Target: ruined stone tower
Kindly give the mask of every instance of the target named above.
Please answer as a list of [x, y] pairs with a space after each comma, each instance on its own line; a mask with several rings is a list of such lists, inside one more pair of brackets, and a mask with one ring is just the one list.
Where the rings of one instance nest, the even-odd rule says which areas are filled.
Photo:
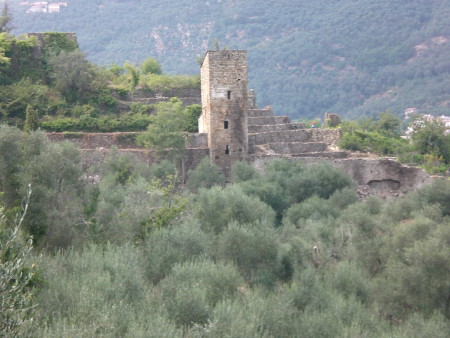
[[208, 144], [211, 162], [219, 166], [225, 175], [229, 175], [232, 163], [245, 159], [248, 153], [247, 105], [248, 105], [247, 88], [247, 53], [243, 50], [221, 50], [219, 51], [208, 51], [202, 64], [201, 73], [202, 114], [199, 119], [199, 132], [208, 134]]

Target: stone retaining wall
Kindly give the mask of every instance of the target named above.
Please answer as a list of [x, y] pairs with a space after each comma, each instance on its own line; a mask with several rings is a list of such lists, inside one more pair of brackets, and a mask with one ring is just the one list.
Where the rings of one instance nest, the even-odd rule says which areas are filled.
[[260, 117], [248, 117], [248, 125], [273, 125], [286, 123], [290, 123], [290, 121], [289, 117], [285, 116], [262, 116]]
[[68, 132], [64, 132], [62, 133], [46, 133], [47, 137], [52, 141], [58, 142], [67, 140], [75, 144], [80, 149], [97, 149], [102, 148], [109, 149], [113, 147], [121, 149], [128, 149], [143, 148], [136, 144], [136, 136], [141, 133], [137, 132], [96, 133]]
[[[81, 149], [82, 163], [84, 170], [97, 167], [113, 152], [115, 152], [120, 155], [129, 155], [136, 159], [149, 165], [156, 163], [160, 160], [155, 151], [140, 149], [114, 149], [116, 150], [108, 149]], [[185, 155], [184, 166], [185, 174], [190, 170], [194, 170], [203, 158], [207, 157], [209, 154], [209, 150], [200, 148], [198, 149], [187, 149]]]
[[317, 142], [311, 142], [307, 143], [299, 142], [287, 142], [289, 143], [282, 142], [277, 143], [270, 143], [267, 145], [269, 149], [273, 151], [278, 154], [295, 154], [311, 152], [321, 152], [326, 151], [327, 146], [325, 143]]

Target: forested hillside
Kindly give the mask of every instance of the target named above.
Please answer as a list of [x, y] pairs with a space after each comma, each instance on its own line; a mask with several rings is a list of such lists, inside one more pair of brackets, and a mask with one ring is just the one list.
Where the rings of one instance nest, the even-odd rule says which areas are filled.
[[199, 1], [173, 0], [169, 2], [157, 0], [142, 1], [138, 0], [67, 0], [68, 6], [62, 7], [60, 13], [26, 13], [27, 6], [20, 5], [18, 0], [10, 1], [16, 34], [34, 31], [59, 31], [76, 32], [82, 50], [86, 51], [90, 60], [99, 64], [123, 63], [127, 60], [138, 63], [148, 57], [158, 58], [167, 73], [198, 73], [197, 57], [213, 46], [213, 41], [217, 39], [221, 48], [249, 49], [250, 85], [257, 91], [259, 105], [272, 105], [278, 114], [287, 114], [294, 118], [320, 116], [327, 111], [343, 114], [351, 118], [363, 115], [371, 116], [387, 109], [400, 115], [406, 108], [418, 108], [421, 113], [448, 114], [450, 102], [450, 3], [446, 0], [341, 0], [293, 1], [221, 0]]

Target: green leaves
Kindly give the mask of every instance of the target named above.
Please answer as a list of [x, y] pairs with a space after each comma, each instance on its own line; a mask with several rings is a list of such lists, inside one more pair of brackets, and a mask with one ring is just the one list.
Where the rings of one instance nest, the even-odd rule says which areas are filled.
[[143, 61], [141, 65], [141, 73], [145, 75], [146, 74], [154, 74], [158, 75], [162, 74], [162, 71], [161, 66], [157, 60], [153, 58], [148, 58]]
[[36, 277], [37, 269], [36, 264], [28, 262], [31, 256], [32, 244], [31, 238], [26, 241], [22, 240], [20, 227], [23, 220], [26, 216], [31, 190], [30, 188], [25, 199], [26, 203], [21, 215], [17, 215], [17, 219], [11, 227], [7, 222], [3, 212], [3, 207], [0, 207], [0, 331], [2, 335], [11, 336], [19, 335], [20, 329], [27, 321], [32, 320], [33, 296], [34, 296], [33, 283]]
[[151, 148], [156, 149], [159, 154], [165, 154], [170, 159], [180, 161], [184, 153], [186, 140], [185, 139], [185, 130], [187, 123], [187, 117], [181, 101], [176, 98], [172, 98], [169, 102], [161, 102], [155, 105], [156, 115], [152, 115], [150, 118], [151, 123], [148, 127], [146, 133], [138, 136], [138, 143], [144, 146]]

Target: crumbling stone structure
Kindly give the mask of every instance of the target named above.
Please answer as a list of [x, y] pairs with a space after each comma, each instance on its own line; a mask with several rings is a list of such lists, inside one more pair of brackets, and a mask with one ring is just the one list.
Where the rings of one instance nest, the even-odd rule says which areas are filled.
[[247, 93], [247, 52], [240, 50], [222, 50], [220, 51], [208, 51], [202, 64], [201, 72], [202, 113], [199, 119], [199, 132], [208, 134], [208, 145], [211, 161], [220, 167], [225, 175], [229, 174], [232, 164], [237, 161], [246, 159], [248, 152], [248, 138], [247, 115], [248, 98]]
[[335, 147], [340, 136], [340, 130], [316, 129], [305, 129], [304, 124], [292, 123], [288, 116], [274, 116], [271, 107], [260, 109], [256, 106], [256, 93], [252, 90], [247, 90], [247, 64], [246, 51], [238, 50], [222, 50], [220, 51], [208, 51], [202, 64], [201, 71], [202, 114], [199, 119], [199, 132], [207, 135], [207, 145], [209, 149], [211, 162], [219, 166], [227, 177], [233, 163], [240, 160], [246, 160], [251, 161], [252, 155], [259, 155], [263, 154], [272, 155], [305, 157], [316, 156], [337, 158], [346, 156], [346, 152], [329, 151]]
[[[306, 164], [324, 160], [332, 165], [343, 169], [351, 175], [359, 185], [358, 191], [362, 197], [373, 194], [385, 197], [396, 197], [430, 182], [430, 177], [421, 169], [402, 165], [395, 161], [386, 159], [360, 158], [352, 158], [348, 152], [339, 150], [338, 145], [342, 132], [338, 129], [307, 128], [304, 124], [291, 122], [288, 116], [274, 116], [271, 107], [259, 109], [256, 104], [256, 96], [253, 90], [247, 91], [247, 75], [246, 52], [241, 50], [235, 51], [208, 51], [201, 68], [202, 115], [199, 119], [200, 134], [189, 142], [197, 151], [208, 147], [211, 161], [221, 167], [223, 173], [228, 176], [233, 162], [240, 160], [246, 160], [259, 170], [264, 170], [265, 164], [276, 158], [284, 158], [290, 160], [301, 160]], [[326, 118], [329, 125], [339, 124], [339, 116], [327, 113]]]
[[[375, 158], [355, 156], [337, 147], [341, 134], [340, 129], [307, 128], [303, 123], [292, 123], [288, 116], [274, 116], [271, 107], [257, 108], [255, 92], [247, 90], [247, 72], [246, 51], [208, 51], [202, 65], [201, 72], [202, 114], [199, 119], [199, 133], [190, 135], [187, 140], [187, 149], [185, 157], [185, 171], [194, 169], [203, 158], [209, 156], [211, 161], [221, 168], [224, 175], [228, 177], [233, 163], [240, 160], [245, 160], [252, 164], [257, 170], [264, 171], [266, 164], [274, 159], [281, 158], [292, 161], [300, 160], [307, 165], [321, 161], [326, 161], [333, 166], [343, 169], [357, 182], [359, 195], [363, 198], [369, 195], [376, 195], [387, 198], [401, 196], [409, 191], [418, 189], [423, 185], [431, 182], [432, 178], [422, 169], [403, 165], [392, 159]], [[142, 149], [134, 143], [136, 133], [111, 133], [107, 134], [69, 133], [54, 133], [48, 135], [51, 139], [57, 141], [69, 139], [83, 150], [85, 166], [89, 166], [103, 159], [113, 146], [117, 146], [119, 152], [131, 154], [150, 164], [156, 160], [155, 153], [147, 149]], [[336, 118], [328, 114], [331, 120]]]

